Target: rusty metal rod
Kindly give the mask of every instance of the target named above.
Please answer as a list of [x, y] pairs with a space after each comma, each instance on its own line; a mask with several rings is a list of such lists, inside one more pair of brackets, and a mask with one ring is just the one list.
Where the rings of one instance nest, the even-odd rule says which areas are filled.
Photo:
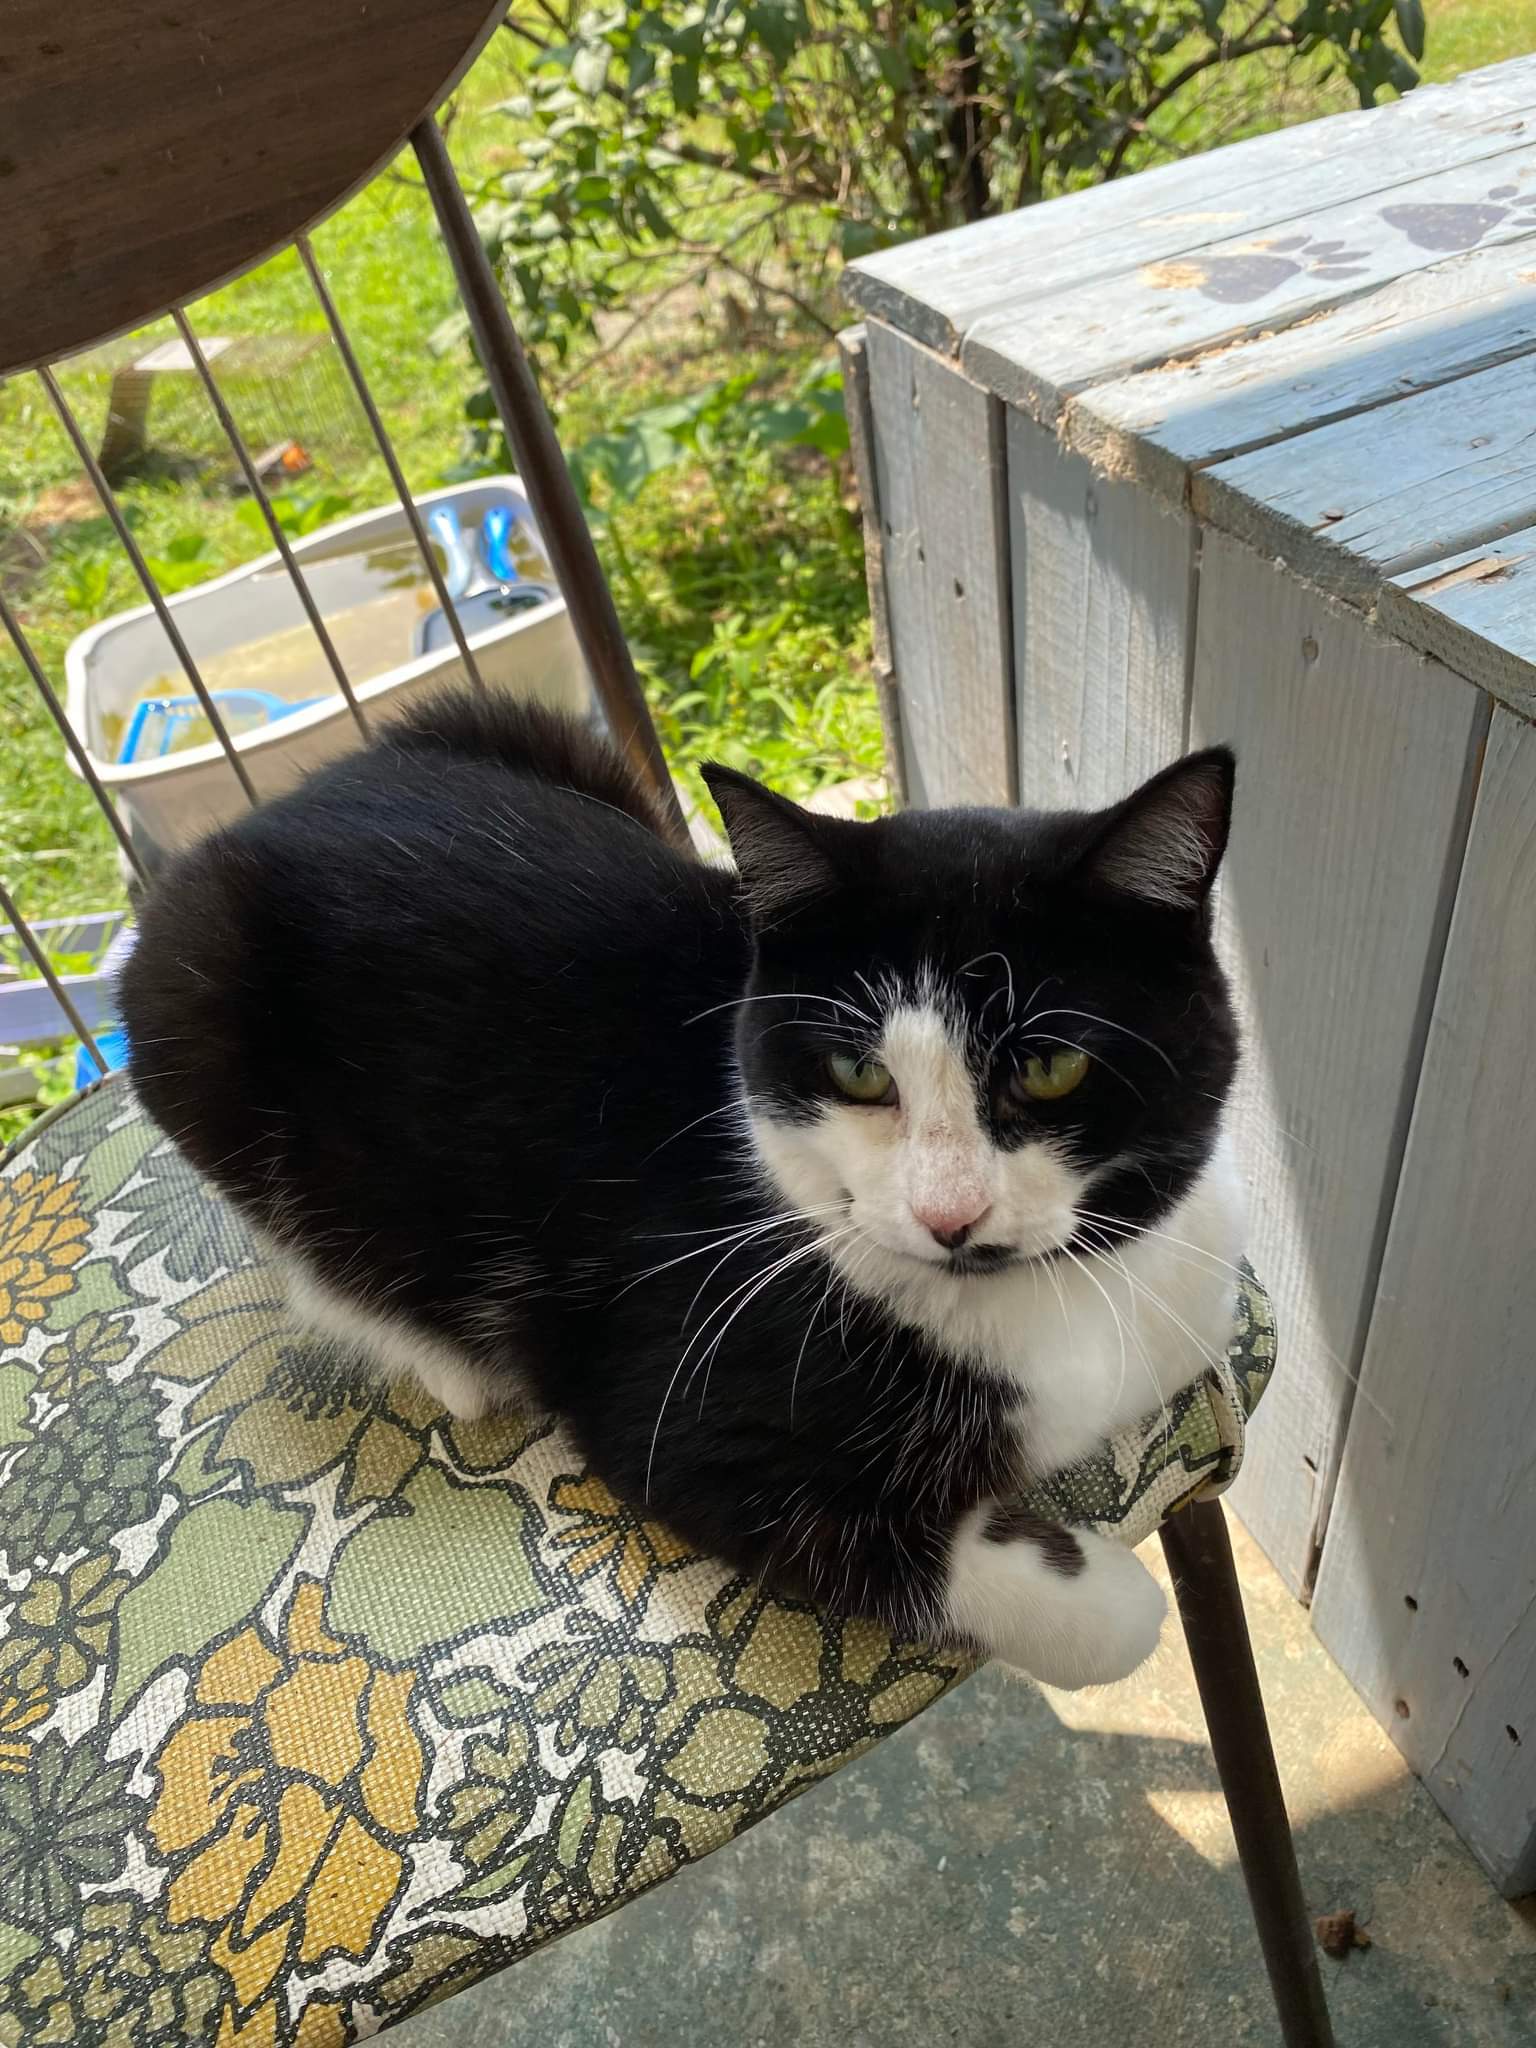
[[466, 636], [409, 485], [340, 315], [322, 274], [307, 234], [298, 236], [295, 243], [346, 370], [388, 472], [469, 678], [482, 691], [486, 686]]
[[0, 911], [16, 933], [59, 1005], [76, 1035], [87, 1049], [101, 1076], [109, 1071], [107, 1062], [48, 957], [20, 912], [4, 883], [0, 881]]
[[659, 798], [680, 845], [688, 845], [687, 828], [641, 686], [568, 469], [530, 365], [510, 317], [437, 124], [429, 114], [412, 130], [411, 141], [441, 228], [479, 353], [520, 477], [526, 489], [588, 669], [615, 737], [632, 765]]
[[221, 715], [202, 678], [179, 627], [131, 531], [116, 498], [50, 367], [40, 367], [36, 373], [43, 385], [174, 652], [240, 786], [253, 808], [259, 802], [251, 778], [234, 746]]
[[300, 601], [302, 607], [364, 741], [371, 737], [369, 724], [280, 523], [243, 438], [183, 307], [174, 307], [170, 310], [194, 367]]
[[16, 650], [116, 839], [126, 860], [140, 883], [148, 883], [147, 873], [115, 806], [97, 774], [89, 753], [74, 729], [21, 625], [0, 590], [0, 621]]
[[1175, 1588], [1180, 1614], [1286, 2048], [1335, 2048], [1319, 1967], [1313, 1925], [1307, 1910], [1250, 1641], [1224, 1511], [1218, 1501], [1196, 1502], [1167, 1519], [1160, 1533]]

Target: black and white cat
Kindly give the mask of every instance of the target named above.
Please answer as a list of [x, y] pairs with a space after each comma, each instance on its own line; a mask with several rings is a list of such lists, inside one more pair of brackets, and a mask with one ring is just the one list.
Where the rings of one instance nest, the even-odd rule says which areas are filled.
[[1107, 1682], [1133, 1670], [1156, 1645], [1165, 1601], [1132, 1550], [1034, 1520], [1016, 1502], [1020, 1479], [1066, 1466], [1184, 1385], [1226, 1344], [1242, 1229], [1238, 1184], [1219, 1133], [1238, 1037], [1208, 932], [1207, 898], [1227, 836], [1234, 764], [1220, 748], [1189, 756], [1113, 809], [1088, 815], [954, 809], [855, 823], [814, 816], [735, 772], [710, 771], [740, 876], [677, 852], [616, 755], [580, 728], [485, 697], [445, 698], [183, 856], [147, 903], [122, 991], [135, 1088], [164, 1128], [286, 1259], [298, 1317], [422, 1382], [459, 1416], [529, 1400], [559, 1415], [612, 1489], [775, 1590], [986, 1651], [1060, 1686]]

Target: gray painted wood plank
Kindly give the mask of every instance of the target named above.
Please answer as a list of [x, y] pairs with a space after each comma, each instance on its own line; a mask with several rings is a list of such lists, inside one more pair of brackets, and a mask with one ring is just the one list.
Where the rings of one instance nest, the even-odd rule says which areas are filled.
[[1001, 405], [964, 378], [956, 367], [877, 322], [867, 328], [877, 496], [881, 511], [883, 575], [892, 661], [900, 678], [902, 734], [908, 799], [916, 805], [1011, 803], [1015, 795], [1005, 447]]
[[1082, 459], [1064, 452], [1053, 434], [1013, 411], [1007, 426], [1013, 590], [1015, 691], [1020, 802], [1031, 807], [1094, 807], [1116, 800], [1180, 753], [1184, 742], [1192, 635], [1196, 530], [1192, 520], [1125, 484], [1097, 477]]
[[1316, 1596], [1317, 1631], [1506, 1896], [1536, 1887], [1536, 1376], [1531, 1369], [1536, 1332], [1536, 1061], [1532, 1061], [1530, 1012], [1536, 961], [1536, 730], [1500, 708], [1493, 720], [1399, 1191]]
[[860, 506], [871, 623], [871, 664], [882, 724], [886, 769], [898, 807], [907, 801], [904, 750], [901, 728], [899, 685], [894, 668], [885, 586], [883, 538], [874, 452], [875, 436], [866, 334], [862, 325], [843, 330], [837, 338], [843, 377], [850, 452]]
[[1234, 829], [1220, 890], [1218, 933], [1248, 1037], [1235, 1111], [1238, 1139], [1252, 1190], [1251, 1257], [1276, 1302], [1281, 1363], [1255, 1428], [1234, 1504], [1294, 1591], [1305, 1595], [1313, 1571], [1361, 1352], [1469, 810], [1473, 760], [1487, 720], [1483, 696], [1223, 535], [1204, 536], [1190, 742], [1232, 741], [1240, 760]]
[[844, 273], [844, 289], [859, 307], [940, 351], [955, 352], [978, 321], [1096, 278], [1106, 277], [1290, 218], [1299, 192], [1311, 208], [1362, 194], [1516, 140], [1507, 124], [1536, 108], [1536, 59], [1520, 59], [1464, 77], [1449, 87], [1423, 87], [1400, 102], [1242, 141], [1219, 150], [862, 258]]
[[1500, 542], [1469, 549], [1393, 580], [1383, 589], [1376, 609], [1381, 624], [1411, 645], [1430, 654], [1527, 718], [1536, 718], [1536, 529], [1536, 525], [1516, 531]]
[[[1503, 153], [1445, 165], [1404, 162], [1389, 169], [1380, 152], [1340, 158], [1326, 170], [1278, 188], [1287, 211], [1269, 228], [1241, 233], [1171, 259], [1143, 262], [1125, 272], [979, 322], [965, 337], [960, 359], [969, 376], [1044, 422], [1055, 423], [1068, 400], [1098, 383], [1219, 346], [1260, 328], [1279, 329], [1397, 277], [1425, 268], [1450, 247], [1482, 246], [1529, 237], [1536, 224], [1536, 136], [1509, 123]], [[1352, 166], [1376, 182], [1336, 204], [1334, 189]]]
[[1528, 356], [1456, 382], [1196, 473], [1190, 487], [1196, 516], [1284, 559], [1296, 573], [1357, 605], [1373, 605], [1384, 581], [1536, 522], [1536, 358]]
[[1059, 424], [1065, 443], [1110, 474], [1135, 481], [1182, 504], [1191, 472], [1494, 366], [1536, 349], [1536, 243], [1528, 238], [1464, 254], [1400, 278], [1296, 325], [1247, 337], [1231, 346], [1095, 387], [1069, 403]]

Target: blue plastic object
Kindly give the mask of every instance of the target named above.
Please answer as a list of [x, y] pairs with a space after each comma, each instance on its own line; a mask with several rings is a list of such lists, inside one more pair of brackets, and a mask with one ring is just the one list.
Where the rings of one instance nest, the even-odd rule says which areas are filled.
[[[170, 750], [178, 733], [204, 712], [196, 696], [145, 698], [136, 705], [118, 754], [119, 765], [143, 759], [164, 757]], [[212, 691], [212, 699], [228, 717], [225, 723], [237, 723], [245, 730], [290, 715], [322, 700], [317, 698], [295, 703], [269, 691], [241, 688]], [[145, 744], [146, 729], [152, 718], [158, 718], [157, 745]]]
[[440, 505], [433, 508], [428, 517], [429, 530], [443, 550], [445, 557], [445, 581], [450, 597], [456, 599], [466, 593], [474, 579], [477, 567], [473, 544], [463, 531], [455, 511], [450, 506]]
[[511, 507], [497, 504], [485, 513], [481, 528], [482, 546], [485, 560], [492, 576], [505, 585], [521, 581], [520, 573], [511, 553], [510, 542], [517, 523], [516, 516]]
[[[93, 1036], [109, 1071], [115, 1071], [126, 1066], [128, 1059], [128, 1043], [125, 1030], [120, 1025], [94, 1031]], [[77, 1090], [83, 1088], [98, 1078], [98, 1069], [84, 1043], [77, 1046], [74, 1074], [74, 1085]]]

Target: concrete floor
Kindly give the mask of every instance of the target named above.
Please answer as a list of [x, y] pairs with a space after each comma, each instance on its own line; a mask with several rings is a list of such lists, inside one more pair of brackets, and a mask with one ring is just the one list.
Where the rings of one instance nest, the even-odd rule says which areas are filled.
[[[410, 2048], [935, 2048], [1135, 2048], [1144, 2043], [1274, 2044], [1279, 2041], [1182, 1641], [1173, 1627], [1152, 1666], [1125, 1686], [1092, 1696], [1049, 1695], [990, 1670], [747, 1837], [607, 1920], [409, 2023], [394, 2037]], [[1341, 2048], [1536, 2048], [1536, 1901], [1502, 1903], [1321, 1648], [1256, 1547], [1233, 1531], [1311, 1909], [1354, 1909], [1372, 1946], [1323, 1967]]]

